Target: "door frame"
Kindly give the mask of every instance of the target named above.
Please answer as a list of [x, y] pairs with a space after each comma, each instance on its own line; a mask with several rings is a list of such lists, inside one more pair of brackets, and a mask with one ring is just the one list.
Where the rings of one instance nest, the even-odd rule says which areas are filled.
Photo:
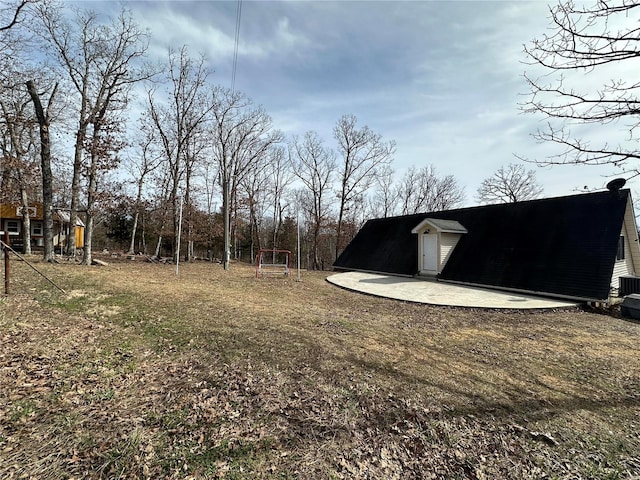
[[439, 255], [439, 241], [437, 233], [426, 233], [422, 235], [422, 258], [421, 271], [425, 273], [431, 273], [436, 274], [438, 273]]

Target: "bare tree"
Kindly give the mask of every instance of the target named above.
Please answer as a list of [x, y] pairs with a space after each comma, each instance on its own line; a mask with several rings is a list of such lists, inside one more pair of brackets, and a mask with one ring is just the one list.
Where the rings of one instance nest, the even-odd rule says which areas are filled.
[[214, 157], [218, 165], [219, 180], [222, 191], [223, 202], [224, 240], [223, 265], [225, 269], [229, 269], [232, 230], [231, 213], [238, 186], [256, 163], [265, 157], [273, 145], [282, 141], [282, 133], [272, 128], [271, 119], [262, 107], [254, 107], [252, 101], [242, 93], [221, 87], [216, 87], [213, 91], [213, 130], [214, 140], [213, 147]]
[[[31, 253], [31, 217], [29, 207], [30, 201], [39, 200], [43, 193], [40, 189], [41, 175], [47, 176], [47, 172], [41, 172], [41, 167], [50, 160], [38, 157], [38, 123], [41, 119], [33, 112], [32, 97], [25, 87], [25, 80], [37, 77], [40, 83], [48, 83], [41, 72], [35, 72], [28, 60], [33, 51], [33, 42], [28, 28], [32, 23], [32, 7], [40, 0], [9, 0], [0, 5], [0, 116], [2, 143], [2, 196], [6, 198], [8, 191], [12, 191], [11, 200], [16, 201], [16, 194], [20, 198], [24, 246], [24, 253]], [[45, 125], [40, 126], [48, 141], [48, 124], [50, 120], [50, 108], [56, 95], [52, 94], [49, 100], [49, 104], [42, 107]], [[45, 245], [46, 259], [51, 261], [53, 257], [52, 240], [52, 231], [46, 232], [46, 221], [44, 227], [45, 239], [49, 238], [51, 245]]]
[[437, 179], [433, 191], [429, 197], [426, 210], [429, 211], [441, 211], [448, 210], [459, 207], [463, 204], [465, 197], [464, 188], [460, 186], [453, 175], [447, 175]]
[[26, 86], [33, 103], [39, 127], [40, 135], [40, 150], [44, 213], [43, 211], [44, 226], [44, 260], [48, 262], [54, 262], [53, 235], [53, 177], [51, 167], [51, 146], [49, 129], [50, 125], [50, 111], [56, 95], [58, 84], [56, 83], [51, 91], [46, 108], [42, 105], [41, 96], [38, 92], [34, 81], [30, 80], [26, 82]]
[[23, 88], [0, 89], [0, 149], [2, 154], [3, 168], [3, 188], [8, 188], [6, 176], [11, 179], [19, 191], [21, 209], [24, 246], [23, 250], [25, 254], [31, 254], [31, 226], [29, 208], [29, 199], [35, 194], [36, 188], [39, 184], [38, 178], [39, 174], [38, 162], [35, 160], [34, 129], [36, 125], [34, 115], [30, 113], [31, 99]]
[[389, 165], [395, 151], [395, 142], [391, 141], [387, 143], [382, 141], [381, 135], [375, 133], [366, 126], [360, 128], [356, 127], [357, 120], [354, 115], [343, 115], [334, 128], [334, 136], [338, 144], [338, 153], [342, 159], [339, 165], [339, 189], [337, 193], [339, 198], [338, 217], [336, 232], [336, 259], [344, 246], [342, 240], [342, 228], [345, 214], [351, 207], [354, 201], [362, 197], [364, 193], [374, 181], [378, 169]]
[[294, 136], [289, 148], [289, 154], [293, 170], [296, 176], [305, 186], [308, 193], [308, 202], [300, 202], [307, 210], [312, 223], [311, 227], [312, 241], [312, 269], [317, 270], [322, 268], [320, 257], [320, 234], [329, 216], [331, 204], [327, 197], [332, 187], [333, 174], [337, 164], [334, 151], [324, 148], [323, 142], [316, 132], [309, 131], [305, 134], [302, 140]]
[[[544, 70], [544, 74], [537, 76], [529, 74], [525, 76], [530, 90], [529, 99], [522, 107], [524, 111], [544, 115], [548, 120], [548, 126], [534, 135], [539, 141], [548, 141], [560, 145], [561, 152], [536, 163], [543, 165], [563, 164], [612, 165], [634, 175], [640, 174], [637, 162], [640, 157], [636, 147], [636, 129], [640, 123], [640, 99], [638, 95], [640, 84], [635, 78], [619, 78], [623, 61], [633, 73], [634, 63], [640, 56], [640, 29], [635, 9], [640, 6], [637, 2], [623, 2], [617, 5], [600, 0], [591, 7], [581, 7], [570, 1], [563, 1], [550, 8], [551, 33], [543, 35], [524, 48], [529, 63]], [[576, 136], [569, 130], [568, 125], [610, 124], [621, 123], [622, 131], [628, 131], [628, 142], [604, 143], [597, 146], [587, 139]], [[590, 87], [595, 83], [591, 79], [602, 86]]]
[[411, 167], [402, 178], [398, 190], [398, 200], [401, 206], [401, 213], [406, 215], [424, 212], [431, 212], [451, 209], [460, 205], [464, 200], [464, 189], [458, 185], [453, 175], [438, 177], [435, 168], [431, 165], [418, 169]]
[[[139, 29], [128, 12], [124, 10], [110, 23], [101, 23], [95, 12], [75, 10], [74, 24], [67, 23], [61, 9], [56, 4], [44, 3], [37, 8], [42, 24], [40, 34], [45, 42], [54, 52], [61, 67], [77, 96], [77, 128], [75, 134], [71, 207], [72, 232], [70, 236], [69, 253], [75, 252], [75, 229], [80, 202], [80, 182], [85, 162], [84, 153], [87, 140], [92, 144], [91, 135], [100, 136], [100, 125], [112, 110], [121, 110], [127, 105], [130, 89], [134, 83], [149, 77], [149, 71], [138, 64], [144, 56], [148, 45], [147, 35]], [[85, 247], [83, 263], [91, 263], [91, 252]], [[87, 237], [92, 233], [88, 229]], [[90, 246], [91, 239], [87, 239]]]
[[291, 168], [291, 164], [287, 161], [285, 148], [279, 146], [274, 148], [270, 149], [267, 167], [269, 182], [268, 186], [271, 203], [272, 222], [271, 243], [273, 249], [278, 249], [278, 233], [283, 222], [287, 205], [284, 201], [285, 197], [284, 195], [287, 188], [292, 182], [294, 177]]
[[160, 163], [160, 168], [152, 178], [153, 189], [155, 192], [152, 201], [156, 226], [157, 238], [156, 246], [154, 250], [154, 257], [159, 258], [161, 251], [163, 242], [165, 237], [171, 235], [175, 235], [174, 230], [167, 230], [167, 225], [173, 222], [175, 215], [172, 215], [172, 210], [176, 209], [170, 204], [169, 199], [171, 195], [171, 176], [166, 164]]
[[245, 198], [245, 202], [249, 215], [250, 260], [253, 262], [255, 258], [255, 249], [259, 250], [263, 245], [260, 238], [260, 232], [264, 215], [269, 178], [266, 166], [267, 160], [266, 156], [259, 161], [255, 163], [243, 178], [240, 185], [244, 192]]
[[535, 171], [531, 170], [527, 171], [523, 165], [519, 164], [510, 164], [506, 167], [502, 166], [491, 176], [483, 180], [477, 192], [477, 196], [480, 203], [488, 204], [497, 203], [511, 203], [538, 198], [544, 189], [537, 183]]
[[128, 254], [135, 254], [135, 243], [139, 220], [141, 211], [145, 182], [150, 174], [159, 166], [162, 157], [152, 149], [152, 135], [148, 132], [141, 132], [141, 136], [138, 143], [138, 149], [134, 155], [128, 158], [127, 168], [136, 185], [136, 194], [134, 206], [134, 216]]
[[194, 172], [196, 171], [199, 164], [204, 162], [206, 156], [205, 152], [209, 146], [209, 144], [204, 124], [200, 124], [196, 129], [190, 142], [187, 143], [187, 147], [185, 159], [185, 188], [184, 203], [183, 230], [186, 231], [186, 246], [185, 261], [192, 261], [194, 254], [194, 239], [196, 227], [196, 209], [195, 198], [200, 188], [193, 180]]
[[193, 165], [194, 152], [201, 150], [197, 143], [201, 140], [199, 133], [208, 120], [213, 105], [205, 88], [210, 72], [206, 67], [204, 56], [194, 61], [189, 55], [187, 49], [184, 45], [178, 52], [170, 50], [167, 77], [169, 88], [166, 99], [159, 98], [155, 90], [148, 90], [148, 103], [146, 116], [147, 128], [153, 132], [153, 139], [162, 154], [166, 168], [168, 193], [167, 198], [172, 217], [173, 249], [174, 261], [179, 254], [177, 250], [180, 195], [180, 189], [185, 189], [185, 179], [189, 181]]
[[121, 129], [123, 119], [107, 116], [106, 105], [93, 119], [89, 136], [85, 145], [86, 153], [89, 158], [88, 163], [84, 172], [87, 178], [86, 214], [85, 231], [85, 240], [83, 252], [83, 263], [89, 266], [92, 262], [92, 239], [98, 211], [97, 207], [99, 200], [106, 200], [112, 188], [103, 193], [100, 192], [100, 184], [105, 174], [115, 168], [119, 163], [118, 152], [125, 146], [121, 139], [124, 135]]
[[385, 166], [378, 171], [378, 173], [375, 178], [373, 193], [371, 197], [372, 210], [373, 216], [386, 218], [395, 214], [396, 208], [398, 201], [398, 191], [394, 181], [394, 172], [391, 166]]
[[205, 212], [210, 226], [207, 233], [206, 238], [207, 258], [213, 262], [215, 255], [213, 250], [215, 234], [213, 226], [215, 217], [218, 212], [218, 204], [215, 200], [221, 197], [218, 191], [219, 183], [218, 181], [219, 177], [217, 163], [209, 162], [203, 162], [200, 166], [200, 175], [203, 180]]

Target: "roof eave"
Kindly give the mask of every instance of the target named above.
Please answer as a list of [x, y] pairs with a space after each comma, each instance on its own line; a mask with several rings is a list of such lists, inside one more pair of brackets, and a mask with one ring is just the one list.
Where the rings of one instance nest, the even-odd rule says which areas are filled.
[[417, 234], [427, 225], [428, 225], [434, 228], [439, 232], [444, 233], [451, 233], [464, 234], [468, 233], [467, 229], [460, 225], [460, 229], [443, 228], [434, 223], [431, 218], [425, 218], [415, 227], [411, 231], [412, 234]]
[[517, 293], [523, 293], [545, 297], [564, 299], [585, 302], [609, 302], [609, 298], [602, 299], [586, 297], [573, 296], [547, 292], [513, 288], [484, 284], [475, 283], [451, 280], [444, 279], [440, 277], [438, 281], [445, 283], [463, 285], [494, 290], [505, 291]]

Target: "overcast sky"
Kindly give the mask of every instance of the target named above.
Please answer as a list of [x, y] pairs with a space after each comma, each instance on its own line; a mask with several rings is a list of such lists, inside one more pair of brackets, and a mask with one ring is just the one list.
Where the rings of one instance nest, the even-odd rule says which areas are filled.
[[[290, 1], [243, 1], [241, 6], [241, 23], [235, 87], [265, 107], [279, 129], [289, 136], [315, 129], [331, 146], [333, 126], [342, 114], [356, 114], [360, 125], [365, 125], [398, 144], [394, 167], [399, 176], [409, 167], [433, 164], [441, 175], [453, 174], [465, 188], [468, 206], [475, 203], [476, 191], [481, 181], [502, 165], [519, 161], [514, 154], [536, 160], [559, 150], [554, 146], [537, 144], [530, 135], [545, 124], [543, 118], [521, 113], [518, 106], [527, 90], [522, 74], [531, 68], [524, 64], [523, 45], [542, 35], [549, 26], [547, 1], [367, 1]], [[151, 32], [150, 55], [166, 62], [168, 46], [176, 48], [186, 44], [194, 55], [204, 53], [215, 71], [212, 81], [231, 87], [237, 1], [135, 1], [125, 3], [140, 24]], [[602, 175], [613, 173], [609, 168], [559, 166], [539, 169], [533, 165], [546, 196], [571, 194], [583, 187], [600, 188], [609, 180]], [[115, 13], [117, 2], [81, 2], [83, 6]]]

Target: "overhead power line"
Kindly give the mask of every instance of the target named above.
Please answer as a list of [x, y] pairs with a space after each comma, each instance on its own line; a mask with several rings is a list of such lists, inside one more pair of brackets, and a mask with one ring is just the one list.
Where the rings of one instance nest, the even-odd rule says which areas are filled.
[[234, 50], [232, 72], [232, 77], [231, 88], [233, 93], [235, 90], [235, 85], [237, 66], [238, 48], [239, 44], [240, 30], [241, 20], [242, 4], [242, 0], [238, 0], [237, 5], [236, 25]]

